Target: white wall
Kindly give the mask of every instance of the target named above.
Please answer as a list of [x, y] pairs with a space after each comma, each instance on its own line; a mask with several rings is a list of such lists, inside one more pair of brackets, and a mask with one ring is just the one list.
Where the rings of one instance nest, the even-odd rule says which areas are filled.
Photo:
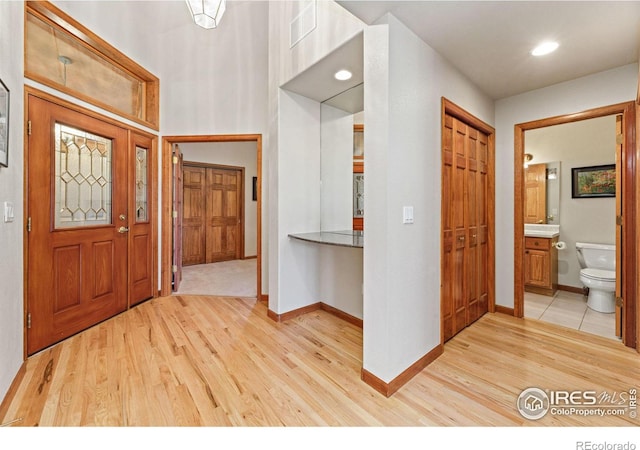
[[[493, 123], [493, 102], [392, 15], [387, 15], [376, 25], [365, 29], [365, 147], [366, 175], [365, 192], [364, 309], [364, 368], [386, 382], [392, 380], [420, 358], [440, 344], [440, 230], [441, 192], [441, 97], [444, 96], [486, 122]], [[402, 206], [414, 206], [414, 225], [402, 225]]]
[[[24, 163], [23, 142], [23, 126], [24, 108], [22, 83], [24, 66], [23, 57], [23, 42], [24, 6], [22, 2], [0, 2], [0, 78], [10, 91], [8, 168], [0, 167], [0, 287], [0, 374], [0, 400], [4, 397], [22, 363], [23, 355], [23, 262], [23, 167]], [[12, 202], [14, 207], [15, 220], [6, 224], [2, 219], [5, 202]]]
[[278, 197], [277, 224], [271, 229], [278, 232], [277, 240], [278, 264], [270, 274], [272, 278], [270, 282], [269, 308], [276, 313], [283, 313], [320, 301], [320, 246], [290, 238], [288, 234], [295, 233], [317, 232], [320, 227], [320, 103], [297, 94], [280, 90], [280, 115], [282, 122], [288, 124], [280, 128], [279, 134], [280, 144], [278, 151], [278, 184], [276, 190]]
[[575, 248], [575, 242], [590, 242], [608, 244], [615, 244], [615, 198], [588, 198], [576, 199], [572, 198], [572, 168], [608, 164], [615, 164], [616, 140], [615, 115], [582, 121], [525, 131], [525, 150], [534, 156], [535, 163], [560, 162], [559, 180], [560, 184], [560, 240], [567, 244], [567, 249], [558, 252], [558, 284], [582, 288], [579, 276], [580, 267]]
[[496, 304], [513, 308], [514, 299], [514, 125], [544, 118], [578, 112], [594, 108], [635, 100], [636, 96], [638, 75], [638, 64], [632, 64], [626, 66], [595, 74], [534, 91], [499, 100], [495, 103], [496, 113], [496, 236], [500, 237], [496, 242]]

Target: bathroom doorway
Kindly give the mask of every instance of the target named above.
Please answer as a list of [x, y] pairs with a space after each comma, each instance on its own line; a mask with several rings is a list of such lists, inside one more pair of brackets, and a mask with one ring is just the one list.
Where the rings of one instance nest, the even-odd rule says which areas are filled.
[[[635, 212], [635, 183], [632, 175], [635, 160], [635, 104], [631, 102], [592, 110], [581, 113], [557, 117], [516, 125], [515, 165], [523, 170], [516, 171], [515, 190], [515, 227], [520, 238], [515, 240], [515, 292], [514, 315], [545, 320], [567, 327], [615, 338], [617, 334], [625, 345], [636, 348], [636, 337]], [[614, 244], [616, 249], [616, 287], [615, 298], [619, 299], [616, 313], [606, 314], [587, 307], [586, 292], [579, 276], [581, 267], [576, 253], [576, 242], [588, 242]], [[615, 168], [616, 187], [614, 197], [582, 198], [571, 190], [580, 168], [611, 165]], [[545, 180], [549, 187], [556, 186], [559, 197], [547, 194], [547, 210], [543, 218], [529, 225], [525, 218], [527, 193], [531, 196], [530, 184], [526, 175], [525, 164], [546, 166]], [[537, 277], [531, 282], [531, 272], [537, 274], [549, 271], [544, 279], [548, 289], [542, 289]], [[620, 130], [616, 131], [616, 116], [620, 117]]]

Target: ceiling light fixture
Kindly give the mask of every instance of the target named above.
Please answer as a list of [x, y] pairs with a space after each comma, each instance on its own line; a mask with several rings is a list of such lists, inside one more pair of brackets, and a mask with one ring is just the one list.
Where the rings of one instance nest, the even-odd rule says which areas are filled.
[[542, 56], [551, 53], [556, 50], [559, 46], [558, 42], [554, 42], [548, 41], [550, 42], [545, 42], [539, 45], [532, 50], [531, 53], [534, 56]]
[[334, 76], [337, 80], [344, 81], [348, 80], [352, 77], [352, 73], [349, 71], [345, 69], [337, 71]]
[[195, 23], [200, 26], [206, 29], [217, 28], [226, 8], [226, 0], [186, 0], [190, 12]]

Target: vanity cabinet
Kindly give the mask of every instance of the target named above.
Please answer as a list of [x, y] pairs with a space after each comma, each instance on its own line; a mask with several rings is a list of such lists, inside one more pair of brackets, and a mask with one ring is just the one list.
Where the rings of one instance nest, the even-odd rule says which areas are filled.
[[525, 291], [551, 296], [556, 293], [558, 284], [558, 278], [557, 274], [558, 260], [557, 249], [555, 245], [558, 241], [557, 237], [551, 238], [533, 237], [525, 236], [524, 280]]

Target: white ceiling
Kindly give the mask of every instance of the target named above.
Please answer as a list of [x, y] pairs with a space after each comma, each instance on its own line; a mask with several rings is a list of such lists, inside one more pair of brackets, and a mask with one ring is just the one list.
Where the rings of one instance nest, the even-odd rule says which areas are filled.
[[[337, 2], [366, 23], [370, 25], [389, 11], [493, 99], [498, 99], [632, 63], [638, 61], [640, 31], [640, 1], [417, 1], [398, 1], [338, 0]], [[532, 48], [543, 40], [557, 40], [560, 44], [558, 51], [544, 57], [533, 57], [529, 53]]]

